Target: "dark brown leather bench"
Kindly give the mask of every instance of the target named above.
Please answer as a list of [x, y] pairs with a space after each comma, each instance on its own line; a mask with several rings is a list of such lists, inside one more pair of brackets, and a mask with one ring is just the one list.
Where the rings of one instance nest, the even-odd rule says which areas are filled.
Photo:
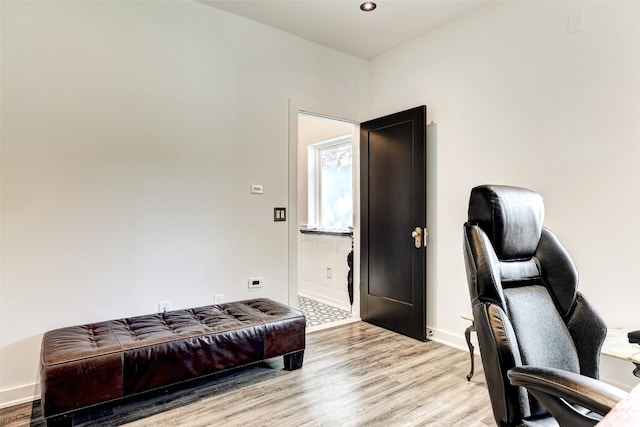
[[303, 314], [287, 306], [268, 299], [256, 299], [148, 315], [70, 327], [49, 331], [43, 337], [41, 356], [41, 404], [43, 415], [50, 424], [70, 423], [75, 410], [144, 392], [232, 368], [250, 364], [283, 355], [285, 369], [292, 370], [302, 367], [305, 344], [305, 319]]

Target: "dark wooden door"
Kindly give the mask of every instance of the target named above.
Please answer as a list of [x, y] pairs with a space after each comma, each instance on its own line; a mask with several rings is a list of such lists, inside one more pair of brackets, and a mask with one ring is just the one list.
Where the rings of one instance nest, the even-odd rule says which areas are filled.
[[419, 340], [426, 340], [426, 253], [423, 236], [413, 232], [424, 233], [426, 220], [426, 105], [361, 123], [360, 151], [361, 162], [361, 317], [365, 321]]

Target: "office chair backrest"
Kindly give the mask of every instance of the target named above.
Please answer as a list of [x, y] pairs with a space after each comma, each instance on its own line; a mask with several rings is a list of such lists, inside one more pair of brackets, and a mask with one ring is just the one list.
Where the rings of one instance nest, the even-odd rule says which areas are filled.
[[[544, 205], [541, 195], [528, 189], [505, 186], [481, 186], [472, 189], [469, 204], [468, 221], [465, 225], [465, 260], [470, 294], [481, 354], [495, 417], [499, 425], [518, 425], [524, 418], [546, 416], [548, 412], [522, 388], [511, 386], [506, 374], [513, 366], [532, 365], [561, 369], [597, 378], [599, 351], [607, 329], [597, 314], [578, 292], [578, 275], [572, 260], [551, 231], [543, 227]], [[590, 332], [589, 324], [594, 326]]]

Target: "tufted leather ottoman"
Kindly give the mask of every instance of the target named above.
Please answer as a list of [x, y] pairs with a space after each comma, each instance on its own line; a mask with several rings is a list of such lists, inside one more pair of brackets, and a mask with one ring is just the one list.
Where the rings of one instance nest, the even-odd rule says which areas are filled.
[[59, 329], [47, 332], [43, 338], [41, 356], [41, 380], [42, 410], [45, 418], [55, 417], [84, 407], [132, 395], [227, 369], [257, 362], [277, 356], [284, 356], [285, 369], [292, 370], [302, 366], [305, 343], [305, 318], [301, 313], [285, 305], [266, 299], [249, 300], [141, 316]]

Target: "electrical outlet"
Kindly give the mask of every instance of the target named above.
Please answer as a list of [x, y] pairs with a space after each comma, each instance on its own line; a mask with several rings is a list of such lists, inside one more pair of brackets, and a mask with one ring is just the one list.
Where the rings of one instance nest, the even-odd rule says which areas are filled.
[[220, 304], [224, 302], [224, 294], [214, 294], [214, 304]]
[[163, 313], [169, 311], [171, 308], [171, 302], [169, 301], [165, 301], [163, 302], [159, 302], [158, 305], [158, 313]]
[[332, 277], [332, 269], [331, 267], [327, 267], [326, 270], [326, 275], [327, 279], [331, 279]]
[[262, 287], [262, 281], [261, 277], [256, 277], [258, 278], [249, 278], [248, 281], [248, 287], [249, 289], [260, 288]]
[[584, 11], [578, 11], [580, 12], [573, 13], [569, 15], [568, 33], [570, 34], [578, 32], [584, 30]]

